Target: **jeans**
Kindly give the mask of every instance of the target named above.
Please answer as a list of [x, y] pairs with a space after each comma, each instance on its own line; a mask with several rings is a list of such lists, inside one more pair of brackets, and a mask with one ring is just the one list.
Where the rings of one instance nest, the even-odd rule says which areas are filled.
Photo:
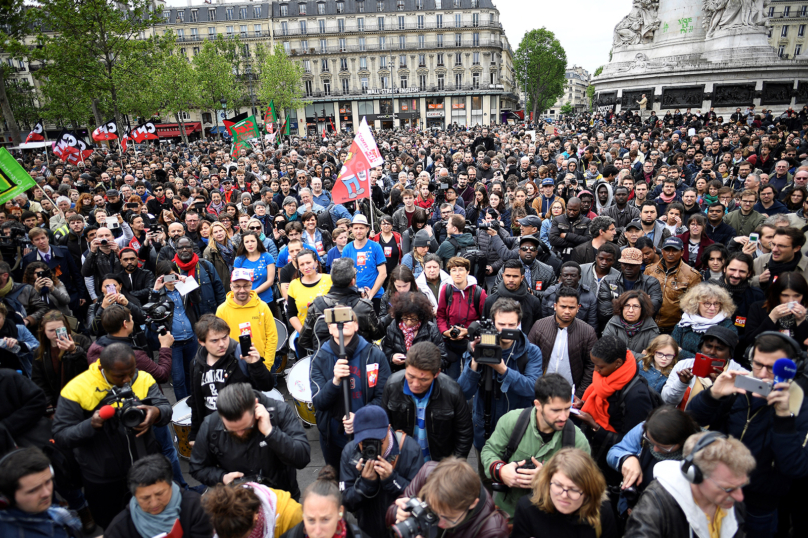
[[190, 395], [190, 390], [186, 383], [186, 379], [189, 385], [192, 380], [188, 379], [190, 364], [194, 359], [198, 346], [198, 342], [194, 337], [182, 343], [175, 342], [172, 347], [172, 379], [174, 392], [177, 402]]
[[153, 427], [154, 435], [161, 447], [163, 455], [170, 461], [175, 482], [183, 489], [188, 485], [184, 479], [178, 458], [177, 450], [173, 443], [170, 427], [167, 425], [162, 427]]
[[778, 514], [777, 510], [766, 512], [759, 512], [753, 511], [747, 508], [746, 521], [745, 520], [746, 534], [747, 538], [773, 538], [778, 528]]

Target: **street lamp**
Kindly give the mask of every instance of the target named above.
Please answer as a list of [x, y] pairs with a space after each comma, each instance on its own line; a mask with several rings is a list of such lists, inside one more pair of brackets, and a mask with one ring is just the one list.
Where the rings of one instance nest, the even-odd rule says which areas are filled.
[[[222, 108], [223, 116], [223, 120], [226, 118], [227, 102], [226, 98], [223, 96], [220, 100], [220, 101]], [[223, 130], [220, 130], [219, 133], [221, 139], [223, 140], [223, 134], [224, 134]], [[216, 121], [217, 131], [218, 129], [218, 119], [217, 117]]]

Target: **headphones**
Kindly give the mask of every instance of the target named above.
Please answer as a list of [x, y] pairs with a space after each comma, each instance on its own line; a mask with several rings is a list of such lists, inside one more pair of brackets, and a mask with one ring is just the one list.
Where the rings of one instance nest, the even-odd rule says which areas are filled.
[[694, 461], [694, 458], [697, 453], [719, 439], [726, 439], [726, 435], [720, 432], [709, 432], [696, 443], [691, 452], [683, 461], [681, 465], [681, 472], [690, 483], [695, 484], [701, 484], [705, 478], [701, 470]]
[[[13, 507], [14, 503], [13, 497], [10, 499], [6, 496], [4, 492], [0, 492], [0, 510], [4, 510]], [[5, 455], [0, 459], [0, 468], [2, 468], [3, 463], [10, 457], [15, 454], [16, 454], [24, 451], [28, 449], [19, 447], [12, 450]], [[56, 478], [52, 464], [49, 464], [49, 467], [52, 477]]]
[[796, 354], [794, 358], [800, 372], [805, 368], [806, 362], [808, 362], [808, 354], [803, 351], [799, 343], [791, 337], [778, 331], [765, 331], [757, 335], [752, 345], [748, 346], [744, 353], [744, 357], [743, 358], [745, 365], [751, 365], [752, 357], [753, 359], [754, 350], [760, 338], [767, 335], [780, 337], [783, 342], [788, 344]]

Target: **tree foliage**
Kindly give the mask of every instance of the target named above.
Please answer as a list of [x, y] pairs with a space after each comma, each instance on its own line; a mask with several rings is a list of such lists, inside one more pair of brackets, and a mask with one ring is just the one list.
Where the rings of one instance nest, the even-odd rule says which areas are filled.
[[198, 91], [198, 101], [201, 109], [211, 111], [215, 118], [215, 122], [218, 129], [218, 111], [221, 107], [222, 99], [227, 103], [236, 103], [242, 98], [243, 92], [237, 82], [232, 66], [226, 57], [212, 41], [206, 41], [197, 55], [193, 57], [192, 62], [195, 69], [195, 81]]
[[527, 95], [528, 107], [532, 109], [534, 119], [540, 113], [548, 109], [563, 95], [567, 62], [565, 51], [553, 33], [545, 28], [531, 30], [526, 33], [514, 55], [514, 68], [518, 80]]
[[282, 45], [277, 44], [273, 54], [265, 54], [260, 66], [257, 96], [262, 103], [273, 101], [277, 109], [288, 111], [294, 108], [299, 108], [311, 103], [306, 101], [302, 83], [303, 68], [298, 63], [291, 61], [285, 52]]
[[[0, 4], [0, 20], [2, 24], [0, 28], [0, 52], [8, 53], [17, 58], [22, 58], [25, 48], [21, 41], [25, 31], [23, 12], [24, 8], [23, 0], [3, 0]], [[9, 130], [13, 141], [18, 143], [23, 142], [9, 97], [9, 72], [3, 68], [0, 72], [0, 108]]]
[[155, 73], [156, 88], [159, 93], [159, 109], [161, 114], [173, 116], [179, 125], [183, 141], [187, 146], [188, 140], [185, 131], [182, 113], [193, 109], [198, 108], [199, 96], [196, 84], [196, 74], [191, 64], [186, 56], [179, 54], [170, 54], [164, 59], [162, 68], [159, 73]]
[[573, 113], [574, 109], [571, 103], [572, 102], [567, 101], [560, 109], [560, 113], [563, 115], [569, 115]]

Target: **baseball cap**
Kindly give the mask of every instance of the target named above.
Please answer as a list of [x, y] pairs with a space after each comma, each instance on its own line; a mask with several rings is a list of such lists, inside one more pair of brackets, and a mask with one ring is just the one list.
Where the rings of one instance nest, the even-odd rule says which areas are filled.
[[551, 178], [546, 178], [542, 180], [541, 186], [555, 186], [555, 183], [553, 179]]
[[352, 225], [359, 224], [367, 226], [369, 226], [367, 219], [364, 215], [360, 214], [354, 216], [351, 223]]
[[668, 237], [665, 241], [661, 248], [663, 250], [667, 248], [673, 248], [679, 250], [683, 250], [683, 243], [681, 239], [677, 237]]
[[640, 265], [643, 263], [642, 257], [642, 253], [639, 249], [630, 247], [624, 249], [621, 254], [619, 261], [621, 263]]
[[625, 229], [627, 230], [630, 228], [636, 228], [634, 229], [642, 230], [642, 225], [640, 220], [638, 219], [634, 219], [626, 225]]
[[106, 195], [108, 197], [119, 197], [120, 195], [119, 191], [115, 189], [109, 189], [111, 190], [107, 190]]
[[379, 406], [375, 405], [367, 405], [356, 411], [354, 418], [354, 441], [359, 442], [369, 439], [384, 439], [387, 435], [389, 427], [389, 421], [386, 411]]
[[540, 228], [542, 223], [541, 220], [538, 216], [533, 215], [529, 215], [517, 221], [522, 225]]
[[702, 343], [707, 337], [714, 337], [728, 346], [733, 351], [739, 342], [738, 334], [729, 328], [717, 325], [713, 325], [702, 335], [701, 339]]
[[235, 268], [231, 274], [231, 283], [240, 280], [245, 280], [252, 281], [253, 271], [248, 269], [242, 268]]

